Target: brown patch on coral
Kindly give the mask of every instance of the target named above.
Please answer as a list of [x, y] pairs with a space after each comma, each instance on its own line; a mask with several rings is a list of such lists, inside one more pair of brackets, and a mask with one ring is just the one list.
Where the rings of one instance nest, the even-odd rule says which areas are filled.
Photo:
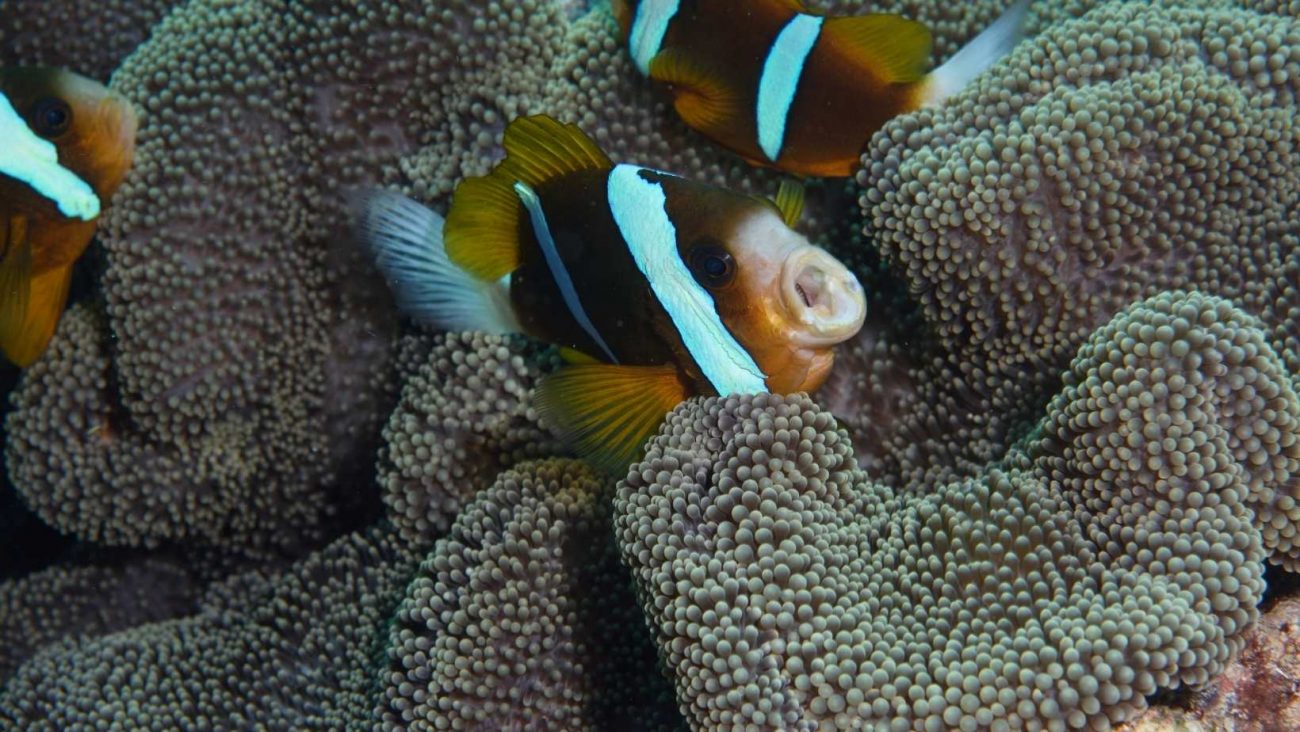
[[1245, 646], [1240, 655], [1213, 684], [1190, 698], [1187, 709], [1157, 707], [1128, 725], [1117, 728], [1117, 732], [1148, 732], [1171, 730], [1194, 732], [1217, 730], [1236, 732], [1284, 732], [1300, 729], [1300, 595], [1293, 594], [1276, 602], [1247, 633]]

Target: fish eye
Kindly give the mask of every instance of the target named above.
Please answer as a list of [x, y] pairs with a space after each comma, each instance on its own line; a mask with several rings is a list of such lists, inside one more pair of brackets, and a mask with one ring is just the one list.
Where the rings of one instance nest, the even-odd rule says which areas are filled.
[[57, 137], [67, 131], [72, 121], [72, 112], [68, 104], [62, 100], [57, 98], [48, 97], [40, 100], [35, 104], [31, 117], [32, 130], [42, 137], [49, 138]]
[[712, 243], [696, 245], [691, 251], [689, 259], [689, 265], [692, 273], [698, 282], [706, 287], [715, 288], [728, 284], [734, 277], [736, 269], [735, 261], [731, 254], [722, 247]]

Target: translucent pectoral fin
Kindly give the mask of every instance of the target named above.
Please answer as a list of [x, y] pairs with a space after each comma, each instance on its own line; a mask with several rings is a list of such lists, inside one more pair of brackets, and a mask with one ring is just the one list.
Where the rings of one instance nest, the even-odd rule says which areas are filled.
[[389, 283], [401, 312], [417, 320], [445, 330], [476, 330], [494, 333], [512, 333], [521, 331], [510, 304], [507, 286], [500, 283], [479, 280], [449, 260], [443, 242], [444, 219], [424, 206], [395, 192], [373, 189], [352, 192], [358, 238], [373, 254], [376, 264]]
[[565, 367], [542, 380], [535, 394], [534, 403], [545, 422], [555, 428], [571, 447], [595, 466], [609, 474], [618, 474], [639, 458], [645, 442], [658, 427], [667, 413], [688, 396], [688, 389], [674, 366], [625, 366], [587, 363]]

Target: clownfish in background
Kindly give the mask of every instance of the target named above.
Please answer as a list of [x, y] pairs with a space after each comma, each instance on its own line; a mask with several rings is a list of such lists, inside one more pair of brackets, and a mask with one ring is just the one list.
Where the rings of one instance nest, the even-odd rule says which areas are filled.
[[677, 112], [688, 125], [754, 164], [804, 176], [844, 177], [854, 173], [862, 150], [874, 132], [896, 115], [941, 103], [1011, 50], [1018, 41], [1030, 0], [1019, 0], [988, 28], [940, 66], [927, 74], [932, 35], [923, 24], [893, 14], [827, 17], [806, 12], [799, 0], [613, 0], [613, 8], [637, 70], [669, 88]]
[[862, 286], [842, 264], [789, 227], [803, 201], [784, 189], [777, 203], [629, 164], [614, 164], [576, 126], [539, 116], [515, 119], [504, 132], [505, 159], [488, 175], [460, 182], [446, 218], [398, 194], [374, 190], [359, 200], [358, 236], [372, 250], [404, 313], [444, 329], [525, 333], [567, 349], [569, 364], [539, 382], [534, 406], [578, 452], [602, 469], [617, 471], [632, 463], [667, 412], [691, 395], [813, 391], [824, 382], [833, 361], [833, 346], [853, 336], [863, 324], [866, 308]]
[[12, 363], [26, 368], [43, 352], [53, 334], [67, 298], [73, 265], [91, 242], [101, 204], [106, 203], [129, 169], [133, 156], [138, 120], [128, 101], [96, 82], [65, 70], [40, 67], [0, 68], [0, 174], [0, 350]]

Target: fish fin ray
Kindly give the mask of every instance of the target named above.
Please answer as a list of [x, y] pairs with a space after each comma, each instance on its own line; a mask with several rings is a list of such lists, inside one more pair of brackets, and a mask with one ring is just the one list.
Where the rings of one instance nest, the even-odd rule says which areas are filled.
[[607, 169], [612, 167], [611, 161], [579, 127], [570, 123], [563, 123], [543, 114], [515, 119], [506, 129], [503, 142], [508, 157], [497, 167], [510, 173], [515, 179], [510, 181], [511, 187], [517, 180], [535, 188], [549, 180], [572, 172]]
[[19, 346], [27, 316], [30, 298], [32, 269], [32, 255], [30, 243], [26, 237], [26, 216], [11, 216], [4, 223], [6, 243], [4, 260], [0, 261], [0, 348], [11, 361], [21, 366], [26, 366], [19, 359]]
[[464, 180], [455, 191], [444, 231], [445, 247], [449, 260], [479, 279], [494, 282], [518, 268], [521, 260], [520, 235], [523, 206], [514, 189], [515, 183], [522, 182], [534, 188], [547, 181], [565, 174], [582, 170], [611, 168], [612, 164], [600, 149], [576, 125], [559, 122], [543, 114], [515, 119], [505, 130], [503, 144], [507, 155], [488, 175]]
[[778, 210], [787, 226], [793, 228], [801, 218], [805, 201], [805, 185], [800, 181], [790, 178], [782, 178], [775, 195], [771, 200]]
[[673, 86], [675, 109], [686, 124], [694, 128], [716, 136], [725, 132], [727, 123], [743, 114], [740, 96], [719, 79], [717, 75], [699, 63], [689, 58], [687, 53], [678, 49], [666, 49], [655, 56], [650, 63], [649, 76], [658, 81]]
[[916, 82], [925, 76], [932, 49], [932, 36], [924, 24], [898, 15], [884, 14], [868, 15], [831, 18], [825, 20], [821, 37], [844, 50], [849, 57], [880, 73], [886, 81], [893, 83]]
[[33, 270], [32, 246], [26, 235], [26, 217], [13, 217], [9, 223], [10, 246], [6, 257], [0, 265], [0, 349], [11, 362], [21, 367], [26, 367], [36, 360], [45, 349], [53, 335], [67, 299], [72, 271], [71, 263], [36, 274]]
[[605, 472], [617, 474], [639, 458], [645, 442], [661, 424], [666, 414], [688, 396], [688, 389], [674, 366], [629, 366], [590, 363], [567, 366], [543, 378], [535, 392], [534, 404], [543, 420], [559, 432], [563, 440], [580, 455]]
[[965, 88], [976, 77], [1007, 55], [1022, 39], [1031, 0], [1018, 0], [982, 32], [931, 73], [921, 93], [920, 106], [936, 106]]
[[509, 301], [507, 288], [497, 281], [483, 282], [459, 267], [449, 259], [443, 244], [443, 218], [433, 211], [401, 194], [380, 189], [371, 189], [353, 194], [357, 237], [370, 250], [376, 264], [388, 282], [401, 312], [414, 319], [447, 330], [474, 330], [495, 333], [522, 332]]

